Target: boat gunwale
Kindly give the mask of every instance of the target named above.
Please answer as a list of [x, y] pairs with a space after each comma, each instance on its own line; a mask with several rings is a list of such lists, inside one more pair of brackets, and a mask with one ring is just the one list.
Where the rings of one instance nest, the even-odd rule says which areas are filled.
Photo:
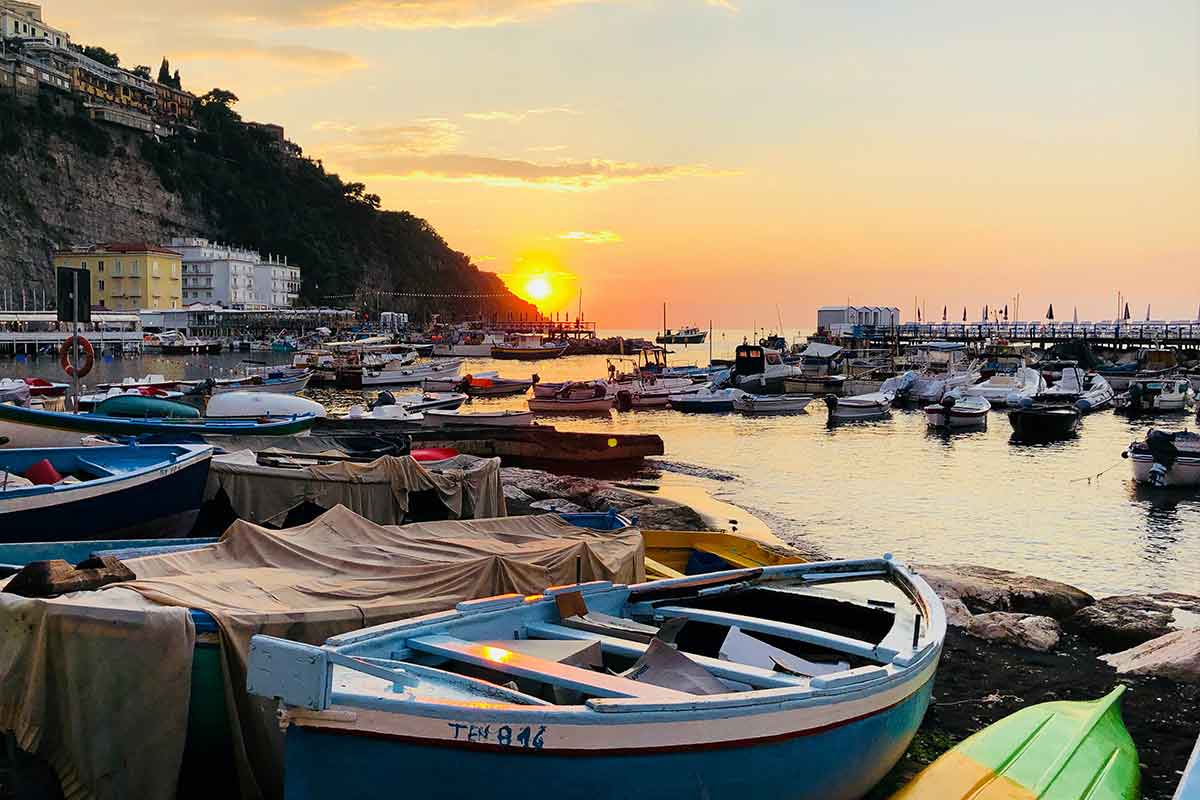
[[[4, 508], [9, 502], [32, 498], [42, 500], [54, 498], [56, 502], [71, 502], [84, 499], [84, 490], [101, 490], [123, 483], [130, 485], [144, 480], [164, 477], [213, 458], [215, 447], [207, 444], [146, 444], [133, 446], [143, 449], [158, 448], [184, 451], [172, 458], [162, 456], [157, 460], [128, 471], [115, 473], [76, 483], [66, 484], [48, 484], [8, 489], [0, 493], [0, 520], [7, 513], [30, 510], [30, 508]], [[3, 454], [34, 450], [52, 459], [54, 454], [62, 454], [66, 451], [95, 456], [103, 454], [104, 447], [52, 447], [48, 448], [14, 448], [0, 451], [0, 461]], [[160, 475], [154, 474], [165, 470], [171, 471]]]

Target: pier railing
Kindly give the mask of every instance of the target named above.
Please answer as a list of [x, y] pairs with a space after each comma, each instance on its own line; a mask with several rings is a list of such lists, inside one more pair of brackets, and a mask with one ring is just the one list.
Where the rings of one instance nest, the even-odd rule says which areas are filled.
[[1200, 321], [1057, 322], [981, 322], [907, 323], [896, 327], [857, 326], [842, 338], [886, 342], [917, 343], [931, 341], [969, 342], [991, 339], [1003, 339], [1015, 343], [1053, 343], [1076, 340], [1099, 344], [1200, 346]]

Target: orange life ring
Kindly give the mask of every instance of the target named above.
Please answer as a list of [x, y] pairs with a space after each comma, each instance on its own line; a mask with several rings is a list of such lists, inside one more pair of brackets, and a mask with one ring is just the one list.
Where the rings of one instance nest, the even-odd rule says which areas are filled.
[[[60, 363], [63, 369], [69, 376], [82, 378], [92, 371], [95, 360], [95, 353], [92, 345], [84, 336], [77, 337], [73, 336], [66, 339], [60, 349]], [[73, 348], [73, 344], [77, 338], [80, 350], [84, 353], [84, 361], [81, 368], [71, 363], [70, 358]]]

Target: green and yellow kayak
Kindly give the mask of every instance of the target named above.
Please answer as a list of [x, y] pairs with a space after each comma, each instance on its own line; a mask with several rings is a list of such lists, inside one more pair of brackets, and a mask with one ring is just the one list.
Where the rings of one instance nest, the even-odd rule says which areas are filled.
[[892, 800], [1133, 800], [1140, 798], [1140, 773], [1136, 748], [1122, 721], [1119, 704], [1126, 687], [1120, 686], [1101, 699], [1081, 702], [1059, 701], [1040, 704], [1023, 709], [976, 733], [936, 760], [894, 796]]

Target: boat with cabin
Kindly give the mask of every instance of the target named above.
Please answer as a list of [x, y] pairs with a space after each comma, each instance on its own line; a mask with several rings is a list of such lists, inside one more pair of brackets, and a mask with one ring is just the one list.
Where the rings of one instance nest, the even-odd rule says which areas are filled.
[[673, 331], [669, 328], [665, 329], [663, 333], [656, 336], [656, 344], [704, 344], [709, 333], [694, 326], [687, 326]]
[[740, 389], [734, 388], [713, 389], [707, 387], [695, 392], [684, 394], [669, 394], [669, 404], [672, 409], [687, 413], [728, 413], [733, 411], [737, 400], [747, 394]]
[[736, 387], [753, 394], [803, 393], [789, 386], [788, 382], [804, 377], [802, 368], [785, 363], [779, 351], [765, 348], [759, 345], [743, 344], [737, 347], [735, 353], [735, 361], [731, 374], [732, 381]]
[[789, 797], [793, 800], [851, 800], [867, 793], [901, 757], [924, 717], [946, 634], [943, 604], [924, 580], [889, 558], [742, 569], [627, 585], [601, 581], [561, 585], [533, 595], [518, 593], [459, 603], [453, 610], [350, 632], [316, 646], [260, 635], [251, 640], [247, 686], [260, 699], [281, 701], [285, 748], [285, 795], [292, 800], [367, 795], [402, 780], [421, 797], [448, 798], [494, 792], [498, 785], [566, 798], [693, 796], [698, 785], [713, 800]]
[[1147, 348], [1138, 351], [1135, 361], [1105, 367], [1101, 367], [1097, 370], [1110, 384], [1115, 392], [1120, 393], [1128, 390], [1132, 381], [1138, 379], [1148, 380], [1163, 379], [1173, 376], [1178, 370], [1178, 357], [1175, 350]]
[[187, 535], [191, 531], [199, 511], [214, 449], [206, 445], [128, 445], [107, 447], [51, 447], [0, 449], [0, 542], [42, 542], [54, 540], [68, 531], [78, 537], [96, 539], [152, 535], [165, 538]]
[[489, 333], [482, 331], [463, 331], [449, 335], [443, 341], [434, 343], [432, 353], [433, 357], [489, 358], [492, 354], [492, 347], [505, 346], [505, 337], [501, 334]]
[[504, 344], [493, 344], [491, 351], [491, 358], [501, 360], [516, 360], [533, 361], [559, 358], [564, 355], [569, 346], [568, 342], [554, 341], [544, 341], [540, 335], [518, 334], [506, 338]]

